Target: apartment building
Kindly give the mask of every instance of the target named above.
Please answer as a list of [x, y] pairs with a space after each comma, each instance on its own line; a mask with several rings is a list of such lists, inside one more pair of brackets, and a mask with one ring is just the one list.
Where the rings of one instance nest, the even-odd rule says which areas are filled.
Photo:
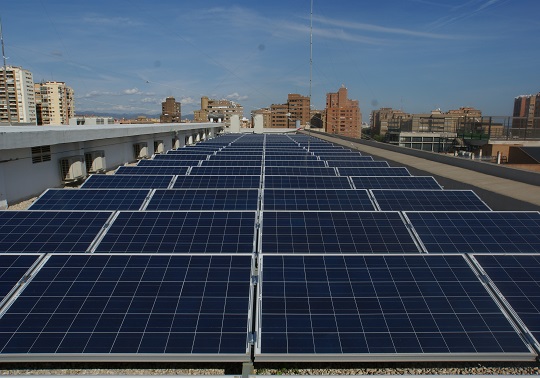
[[326, 101], [325, 118], [326, 132], [328, 133], [357, 138], [361, 137], [361, 122], [362, 118], [358, 100], [352, 100], [348, 99], [348, 89], [344, 85], [335, 93], [327, 93]]
[[167, 97], [165, 101], [162, 104], [162, 113], [160, 116], [160, 123], [181, 123], [181, 103], [176, 101], [174, 97]]
[[194, 122], [199, 123], [207, 122], [210, 120], [229, 124], [230, 120], [233, 115], [238, 115], [241, 120], [243, 118], [244, 108], [239, 104], [229, 100], [223, 99], [219, 100], [211, 99], [204, 95], [201, 99], [201, 110], [194, 110]]
[[517, 96], [514, 100], [514, 104], [512, 124], [512, 128], [521, 129], [540, 129], [540, 92], [534, 95], [525, 95]]
[[37, 120], [36, 107], [35, 91], [34, 87], [33, 76], [31, 72], [20, 67], [8, 66], [4, 71], [4, 67], [0, 67], [0, 124], [23, 124], [36, 125]]
[[37, 120], [37, 125], [68, 125], [70, 118], [74, 117], [75, 112], [74, 103], [74, 93], [73, 89], [67, 86], [65, 82], [49, 81], [35, 84]]

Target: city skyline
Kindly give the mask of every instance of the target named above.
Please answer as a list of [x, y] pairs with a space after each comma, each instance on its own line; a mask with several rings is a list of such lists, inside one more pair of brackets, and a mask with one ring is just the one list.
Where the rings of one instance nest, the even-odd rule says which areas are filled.
[[[109, 113], [158, 114], [165, 97], [172, 96], [182, 103], [183, 114], [187, 115], [199, 108], [201, 96], [237, 101], [244, 106], [246, 117], [252, 110], [283, 102], [289, 93], [309, 94], [309, 63], [310, 1], [255, 3], [248, 1], [208, 1], [204, 3], [165, 1], [154, 3], [139, 1], [92, 2], [40, 1], [23, 0], [4, 4], [1, 13], [8, 65], [19, 66], [32, 71], [35, 82], [46, 80], [62, 81], [74, 89], [77, 113], [94, 112]], [[343, 84], [349, 89], [349, 98], [359, 100], [364, 123], [372, 110], [384, 107], [401, 108], [408, 113], [423, 113], [439, 107], [445, 111], [463, 106], [475, 107], [487, 115], [512, 115], [513, 97], [539, 92], [540, 74], [536, 68], [540, 55], [535, 36], [540, 28], [540, 22], [535, 19], [540, 3], [520, 0], [464, 0], [448, 5], [446, 1], [424, 0], [365, 2], [339, 0], [331, 3], [313, 0], [313, 67], [312, 108], [324, 109], [326, 93], [333, 92]]]

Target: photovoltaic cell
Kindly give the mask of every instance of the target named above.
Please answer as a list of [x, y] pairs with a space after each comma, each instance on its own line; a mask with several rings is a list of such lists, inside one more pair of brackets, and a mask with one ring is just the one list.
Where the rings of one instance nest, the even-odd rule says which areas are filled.
[[358, 168], [354, 167], [341, 167], [337, 168], [339, 175], [344, 176], [410, 176], [409, 172], [406, 168], [402, 167], [363, 167]]
[[322, 210], [344, 211], [353, 210], [375, 210], [374, 206], [367, 191], [350, 189], [340, 190], [316, 190], [294, 189], [265, 189], [264, 194], [264, 210], [311, 210], [315, 211]]
[[243, 160], [239, 159], [241, 160], [208, 160], [202, 161], [201, 166], [205, 167], [208, 166], [228, 166], [230, 167], [239, 166], [260, 167], [262, 163], [262, 160]]
[[493, 359], [504, 358], [504, 354], [511, 353], [513, 359], [530, 359], [533, 355], [500, 308], [461, 255], [429, 255], [299, 256], [282, 255], [278, 256], [262, 256], [260, 288], [262, 303], [255, 360], [278, 360], [284, 356], [297, 361], [323, 361], [340, 355], [340, 360], [376, 360], [386, 355], [386, 359], [405, 360], [413, 355], [435, 358], [441, 360], [456, 358], [463, 360]]
[[151, 361], [162, 359], [245, 361], [248, 348], [247, 337], [249, 328], [251, 256], [239, 255], [235, 256], [107, 255], [53, 255], [43, 266], [0, 319], [0, 355], [4, 360], [21, 355], [27, 358], [37, 355], [62, 360], [69, 356], [123, 360], [133, 359]]
[[419, 250], [398, 212], [293, 212], [295, 211], [279, 212], [265, 211], [262, 218], [261, 245], [260, 249], [263, 254], [272, 253], [289, 253], [302, 254], [325, 253], [345, 254], [384, 253], [418, 253]]
[[265, 188], [287, 189], [352, 189], [347, 177], [327, 176], [264, 176], [264, 184]]
[[167, 188], [174, 176], [170, 175], [162, 175], [164, 176], [156, 175], [91, 175], [82, 186], [85, 189], [97, 189], [110, 188], [112, 189], [117, 188], [135, 189], [142, 188], [140, 189], [149, 188]]
[[250, 253], [254, 252], [255, 228], [255, 211], [237, 212], [202, 212], [192, 211], [188, 212], [172, 211], [168, 212], [152, 211], [144, 212], [120, 212], [97, 247], [96, 252], [141, 253]]
[[221, 166], [209, 166], [205, 167], [193, 167], [190, 172], [190, 175], [204, 175], [208, 176], [217, 175], [236, 175], [240, 176], [259, 175], [261, 174], [261, 167], [255, 167]]
[[405, 212], [406, 216], [410, 221], [419, 237], [427, 252], [492, 253], [514, 253], [519, 252], [523, 253], [540, 252], [540, 213], [536, 212]]
[[173, 210], [257, 210], [259, 194], [258, 189], [170, 189], [166, 190], [156, 190], [145, 210], [158, 210], [162, 211]]
[[475, 259], [486, 273], [507, 302], [536, 339], [536, 344], [540, 345], [540, 297], [540, 255], [532, 255], [520, 254], [518, 255], [474, 255]]
[[178, 176], [173, 186], [175, 188], [219, 188], [259, 188], [260, 186], [261, 176], [245, 176], [241, 175], [227, 176], [223, 175], [219, 176], [204, 176]]
[[483, 211], [487, 211], [491, 210], [473, 191], [469, 190], [406, 190], [400, 189], [396, 190], [388, 189], [382, 189], [380, 190], [371, 190], [381, 210], [386, 211]]
[[176, 166], [123, 166], [119, 167], [115, 173], [117, 175], [183, 175], [187, 173], [188, 167]]
[[442, 188], [433, 177], [427, 176], [365, 176], [361, 177], [350, 177], [353, 183], [357, 189], [442, 189]]
[[74, 189], [49, 189], [32, 204], [29, 210], [139, 210], [150, 192], [148, 189]]
[[147, 160], [140, 160], [137, 165], [137, 167], [149, 167], [147, 166], [155, 167], [159, 167], [172, 166], [183, 167], [196, 166], [201, 162], [198, 160], [166, 160], [162, 159], [160, 160], [152, 159]]
[[40, 255], [36, 254], [26, 254], [22, 255], [8, 254], [2, 254], [0, 257], [0, 302], [2, 302], [6, 296], [23, 277], [27, 273], [29, 269], [37, 260]]
[[325, 167], [325, 162], [321, 160], [315, 160], [311, 159], [307, 160], [301, 159], [297, 159], [293, 160], [265, 160], [265, 167], [277, 166], [275, 167], [283, 166], [312, 167]]
[[0, 215], [0, 253], [42, 253], [65, 252], [85, 252], [103, 227], [110, 216], [112, 212], [38, 211], [2, 211]]
[[361, 167], [389, 167], [388, 163], [385, 161], [368, 161], [370, 160], [364, 161], [338, 161], [332, 160], [334, 161], [328, 161], [328, 165], [332, 167], [336, 167], [343, 168], [348, 167], [352, 168]]
[[153, 160], [167, 160], [188, 161], [195, 161], [206, 160], [210, 153], [206, 154], [207, 153], [191, 154], [179, 154], [171, 153], [169, 154], [164, 154], [156, 155]]
[[266, 166], [264, 171], [265, 175], [288, 176], [336, 176], [335, 168], [327, 167], [309, 167], [275, 166]]

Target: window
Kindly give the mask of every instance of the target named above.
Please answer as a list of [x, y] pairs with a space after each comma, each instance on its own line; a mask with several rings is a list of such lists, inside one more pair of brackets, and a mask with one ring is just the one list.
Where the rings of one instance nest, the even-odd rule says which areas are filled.
[[33, 164], [38, 163], [49, 161], [51, 160], [51, 153], [50, 146], [36, 146], [38, 147], [33, 147], [31, 148], [32, 158], [32, 162]]

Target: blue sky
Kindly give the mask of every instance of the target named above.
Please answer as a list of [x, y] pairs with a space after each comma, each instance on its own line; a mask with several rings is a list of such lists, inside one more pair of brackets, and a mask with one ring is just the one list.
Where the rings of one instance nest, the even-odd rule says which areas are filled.
[[[261, 1], [245, 0], [195, 1], [173, 0], [161, 1], [126, 0], [102, 1], [19, 0], [4, 2], [0, 10], [8, 63], [31, 70], [35, 81], [48, 80], [64, 81], [76, 91], [76, 112], [158, 114], [164, 97], [173, 96], [182, 102], [182, 114], [187, 115], [199, 108], [200, 97], [227, 98], [242, 103], [247, 117], [251, 110], [285, 102], [288, 93], [309, 94], [309, 27], [310, 0], [283, 0]], [[368, 121], [371, 110], [383, 107], [402, 108], [405, 112], [420, 113], [440, 108], [444, 111], [470, 105], [483, 111], [483, 115], [511, 115], [514, 96], [540, 92], [540, 0], [314, 0], [312, 106], [324, 109], [326, 92], [336, 92], [343, 83], [349, 90], [349, 98], [359, 99], [364, 121]]]

